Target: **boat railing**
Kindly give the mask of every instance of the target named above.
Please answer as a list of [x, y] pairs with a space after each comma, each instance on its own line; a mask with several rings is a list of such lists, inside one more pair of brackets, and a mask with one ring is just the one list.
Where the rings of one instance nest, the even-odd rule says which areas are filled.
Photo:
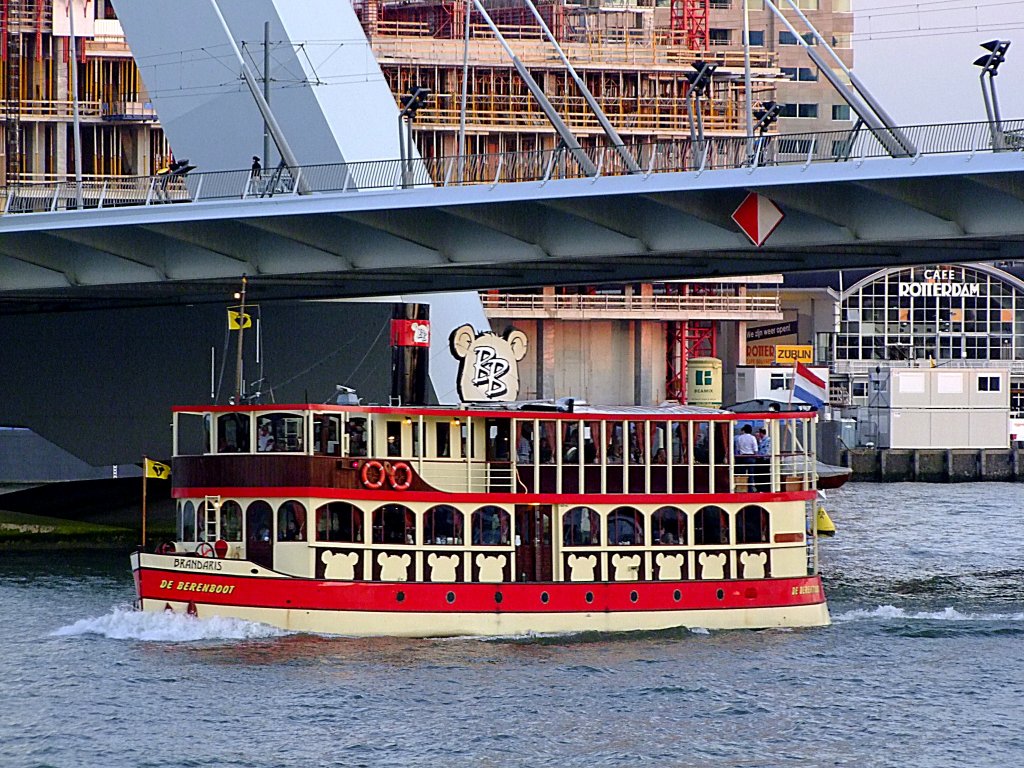
[[505, 463], [467, 461], [463, 462], [425, 462], [421, 470], [424, 480], [439, 491], [451, 493], [514, 493], [523, 490], [517, 487], [516, 478], [511, 464]]

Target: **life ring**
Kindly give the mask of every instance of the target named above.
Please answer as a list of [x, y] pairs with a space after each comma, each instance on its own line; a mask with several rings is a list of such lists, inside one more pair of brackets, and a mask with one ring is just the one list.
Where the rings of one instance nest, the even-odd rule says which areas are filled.
[[195, 554], [200, 557], [214, 557], [216, 553], [215, 549], [212, 544], [206, 542], [202, 542], [196, 547]]
[[361, 479], [365, 488], [373, 490], [380, 489], [383, 485], [387, 474], [382, 463], [376, 460], [372, 460], [364, 463], [361, 470]]
[[409, 465], [404, 462], [397, 462], [389, 467], [389, 481], [392, 488], [397, 491], [402, 491], [406, 490], [410, 487], [412, 480], [412, 471]]

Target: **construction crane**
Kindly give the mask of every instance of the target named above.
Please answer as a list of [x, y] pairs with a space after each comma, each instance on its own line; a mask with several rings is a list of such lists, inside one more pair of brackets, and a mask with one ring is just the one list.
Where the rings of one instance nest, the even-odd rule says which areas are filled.
[[671, 0], [671, 6], [670, 27], [672, 31], [673, 42], [684, 44], [688, 49], [702, 51], [708, 50], [710, 44], [708, 23], [710, 0]]

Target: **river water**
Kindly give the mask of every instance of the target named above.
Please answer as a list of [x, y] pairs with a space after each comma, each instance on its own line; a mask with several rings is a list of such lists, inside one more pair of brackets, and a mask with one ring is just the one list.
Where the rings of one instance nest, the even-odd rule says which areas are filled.
[[822, 546], [822, 566], [834, 621], [830, 628], [796, 631], [671, 632], [481, 640], [348, 639], [288, 634], [249, 623], [130, 612], [132, 589], [126, 553], [0, 554], [0, 766], [11, 766], [487, 766], [951, 766], [1008, 766], [1024, 760], [1024, 486], [992, 483], [971, 485], [855, 484], [831, 493], [827, 504], [840, 532]]

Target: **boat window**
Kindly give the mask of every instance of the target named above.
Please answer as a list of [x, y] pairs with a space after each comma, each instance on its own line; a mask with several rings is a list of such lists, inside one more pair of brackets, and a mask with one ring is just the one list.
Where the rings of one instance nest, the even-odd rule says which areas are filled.
[[394, 457], [403, 455], [402, 450], [402, 421], [386, 421], [386, 441], [387, 445], [386, 452], [388, 456]]
[[303, 438], [303, 416], [291, 414], [262, 414], [257, 419], [257, 451], [262, 452], [272, 451], [277, 452], [300, 452], [304, 449]]
[[300, 502], [293, 500], [282, 502], [278, 510], [277, 527], [277, 541], [306, 541], [306, 509]]
[[716, 545], [729, 543], [728, 515], [724, 509], [712, 505], [703, 507], [696, 512], [694, 519], [694, 536], [696, 545]]
[[629, 462], [632, 464], [644, 464], [647, 451], [645, 429], [645, 422], [639, 421], [633, 421], [629, 423]]
[[316, 511], [316, 538], [320, 541], [343, 542], [357, 543], [362, 542], [362, 511], [356, 507], [346, 502], [331, 502], [319, 507]]
[[435, 423], [435, 446], [436, 456], [440, 458], [451, 458], [451, 423], [445, 420]]
[[180, 507], [180, 521], [179, 528], [181, 541], [190, 542], [195, 541], [196, 523], [195, 506], [192, 501], [186, 501]]
[[373, 526], [372, 539], [374, 544], [415, 544], [415, 515], [412, 510], [402, 505], [390, 504], [377, 508], [373, 513]]
[[176, 445], [177, 455], [198, 455], [210, 453], [210, 435], [212, 420], [210, 414], [194, 414], [181, 412], [176, 415]]
[[532, 464], [534, 455], [533, 446], [533, 424], [530, 422], [516, 421], [516, 459], [518, 463], [525, 464]]
[[207, 504], [205, 501], [197, 504], [196, 511], [196, 532], [195, 541], [215, 541], [213, 535], [214, 531], [210, 531], [211, 536], [207, 540], [207, 522], [206, 518], [207, 514]]
[[365, 457], [367, 454], [367, 442], [366, 421], [366, 417], [357, 417], [353, 418], [349, 418], [346, 425], [346, 430], [348, 438], [348, 455], [356, 457]]
[[556, 422], [552, 421], [540, 422], [540, 433], [539, 440], [537, 444], [537, 457], [540, 464], [549, 464], [554, 463], [556, 443]]
[[485, 423], [487, 436], [486, 457], [487, 461], [510, 461], [511, 440], [510, 438], [511, 424], [509, 419], [487, 419]]
[[510, 514], [499, 507], [490, 505], [482, 507], [474, 512], [472, 516], [472, 544], [477, 545], [508, 545], [510, 541]]
[[238, 413], [221, 414], [217, 419], [217, 453], [226, 453], [249, 452], [250, 448], [249, 430], [250, 418], [248, 414]]
[[579, 431], [579, 423], [564, 421], [560, 423], [562, 431], [562, 436], [561, 447], [563, 464], [573, 465], [578, 464], [580, 460]]
[[736, 516], [736, 540], [737, 544], [764, 543], [769, 543], [769, 514], [767, 510], [757, 505], [749, 505], [740, 509]]
[[624, 429], [624, 423], [614, 422], [609, 422], [607, 427], [608, 445], [608, 457], [607, 462], [610, 464], [622, 464], [624, 455], [624, 443], [623, 439]]
[[414, 421], [411, 425], [411, 434], [412, 448], [411, 455], [414, 457], [421, 457], [420, 423], [418, 421]]
[[668, 506], [657, 509], [652, 516], [652, 545], [685, 545], [687, 542], [686, 515], [680, 508]]
[[600, 542], [600, 517], [597, 511], [587, 507], [575, 507], [563, 514], [563, 545], [568, 546], [598, 546]]
[[609, 546], [635, 546], [643, 544], [642, 512], [632, 507], [621, 507], [612, 511], [609, 516], [607, 525]]
[[443, 504], [428, 509], [424, 516], [424, 538], [426, 544], [443, 545], [459, 545], [463, 543], [463, 513], [451, 505]]
[[256, 500], [249, 504], [246, 513], [246, 520], [247, 542], [250, 544], [258, 542], [271, 542], [272, 508], [269, 503], [263, 500]]
[[694, 452], [695, 462], [701, 464], [708, 464], [710, 459], [710, 422], [696, 422], [694, 425]]
[[586, 422], [584, 426], [583, 453], [584, 463], [589, 464], [600, 463], [599, 449], [600, 439], [600, 422]]
[[221, 520], [220, 524], [221, 538], [230, 542], [238, 542], [242, 540], [242, 509], [240, 505], [237, 501], [230, 500], [222, 503], [220, 508]]
[[338, 456], [340, 452], [341, 417], [337, 414], [315, 414], [313, 420], [313, 441], [314, 453], [319, 454]]

